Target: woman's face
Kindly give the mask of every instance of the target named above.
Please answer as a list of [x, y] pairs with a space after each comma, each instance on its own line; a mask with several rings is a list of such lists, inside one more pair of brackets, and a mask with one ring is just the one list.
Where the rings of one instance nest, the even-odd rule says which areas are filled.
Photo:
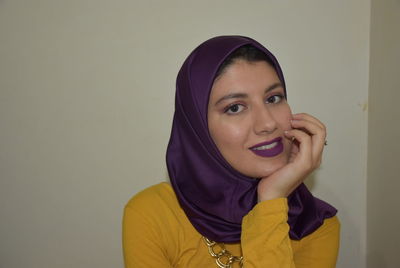
[[284, 135], [284, 131], [291, 129], [290, 121], [292, 117], [291, 110], [284, 97], [284, 89], [274, 69], [266, 61], [250, 62], [243, 60], [236, 60], [233, 64], [229, 65], [221, 75], [215, 80], [211, 92], [208, 107], [208, 127], [212, 138], [222, 155], [231, 166], [244, 175], [255, 178], [259, 178], [268, 176], [278, 169], [284, 166], [288, 161], [291, 149], [291, 142]]

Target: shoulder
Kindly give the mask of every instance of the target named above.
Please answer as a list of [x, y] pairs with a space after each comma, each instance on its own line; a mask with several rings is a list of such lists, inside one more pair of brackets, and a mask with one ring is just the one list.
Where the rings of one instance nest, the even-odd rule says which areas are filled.
[[126, 205], [126, 208], [137, 210], [142, 210], [142, 209], [150, 206], [169, 205], [178, 205], [176, 197], [174, 192], [170, 184], [166, 182], [163, 182], [158, 184], [151, 186], [145, 189], [138, 193], [130, 199]]
[[323, 236], [327, 234], [328, 233], [335, 233], [339, 234], [340, 230], [340, 222], [337, 216], [333, 216], [333, 217], [325, 219], [322, 225], [316, 230], [314, 235], [319, 236]]
[[131, 215], [141, 219], [139, 220], [148, 224], [160, 226], [164, 229], [167, 227], [175, 228], [178, 226], [186, 226], [191, 225], [179, 203], [172, 187], [168, 182], [164, 182], [149, 187], [138, 193], [129, 200], [125, 207], [125, 215]]
[[336, 216], [325, 219], [322, 225], [312, 233], [299, 241], [292, 241], [292, 245], [296, 258], [297, 263], [299, 267], [336, 267], [336, 263], [338, 255], [340, 240], [340, 223], [338, 217]]
[[324, 220], [322, 225], [312, 233], [302, 239], [303, 242], [309, 241], [308, 242], [319, 240], [324, 241], [331, 243], [337, 243], [339, 242], [340, 232], [340, 222], [337, 216], [334, 216], [330, 218], [327, 218]]
[[[337, 216], [333, 216], [333, 217], [325, 219], [320, 227], [310, 234], [304, 237], [300, 240], [293, 240], [292, 242], [296, 244], [307, 245], [312, 245], [328, 243], [325, 245], [339, 245], [340, 233], [340, 222]], [[321, 241], [319, 242], [316, 241]]]

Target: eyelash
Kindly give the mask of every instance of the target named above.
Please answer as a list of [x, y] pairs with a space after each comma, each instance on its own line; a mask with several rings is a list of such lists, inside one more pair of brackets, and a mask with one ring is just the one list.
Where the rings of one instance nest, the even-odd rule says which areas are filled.
[[[285, 98], [284, 95], [280, 94], [275, 94], [277, 95], [273, 95], [267, 98], [266, 103], [269, 104], [277, 104], [281, 102]], [[234, 115], [239, 113], [242, 111], [236, 112], [230, 112], [230, 110], [234, 107], [240, 106], [244, 107], [246, 105], [239, 103], [234, 103], [229, 105], [224, 109], [224, 113], [228, 114], [229, 115]], [[279, 98], [278, 101], [272, 102], [274, 101], [267, 101], [271, 99], [271, 98], [275, 98], [277, 97]]]
[[240, 106], [244, 107], [244, 105], [240, 103], [234, 103], [229, 105], [227, 105], [229, 106], [224, 109], [224, 113], [227, 113], [229, 115], [237, 114], [239, 112], [230, 112], [232, 113], [228, 112], [234, 107]]
[[279, 101], [275, 102], [268, 102], [271, 103], [276, 104], [281, 102], [285, 97], [284, 96], [280, 94], [275, 94], [277, 95], [273, 95], [267, 98], [267, 100], [268, 100], [274, 97], [279, 97], [280, 98]]

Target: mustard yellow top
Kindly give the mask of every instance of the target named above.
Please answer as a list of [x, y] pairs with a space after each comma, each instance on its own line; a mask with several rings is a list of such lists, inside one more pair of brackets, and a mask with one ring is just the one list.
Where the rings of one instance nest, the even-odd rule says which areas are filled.
[[[207, 246], [201, 236], [192, 225], [179, 205], [172, 187], [167, 183], [160, 183], [144, 190], [132, 198], [125, 207], [123, 222], [123, 244], [125, 264], [126, 268], [153, 267], [180, 267], [190, 268], [217, 267], [215, 260], [210, 254]], [[242, 227], [241, 243], [233, 244], [226, 244], [226, 249], [236, 256], [243, 255], [245, 268], [260, 267], [285, 267], [324, 268], [335, 267], [338, 252], [340, 224], [336, 216], [325, 220], [323, 225], [313, 233], [298, 241], [292, 240], [288, 236], [289, 228], [287, 223], [288, 215], [288, 207], [286, 197], [260, 202], [243, 218]]]

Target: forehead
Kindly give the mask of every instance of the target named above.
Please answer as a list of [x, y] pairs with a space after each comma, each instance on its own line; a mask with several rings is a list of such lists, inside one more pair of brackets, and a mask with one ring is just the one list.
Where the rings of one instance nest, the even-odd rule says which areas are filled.
[[218, 96], [222, 94], [231, 93], [249, 93], [255, 90], [264, 90], [273, 84], [281, 82], [275, 70], [271, 65], [264, 61], [250, 62], [243, 60], [238, 60], [226, 68], [226, 69], [214, 82], [211, 91], [210, 97]]

